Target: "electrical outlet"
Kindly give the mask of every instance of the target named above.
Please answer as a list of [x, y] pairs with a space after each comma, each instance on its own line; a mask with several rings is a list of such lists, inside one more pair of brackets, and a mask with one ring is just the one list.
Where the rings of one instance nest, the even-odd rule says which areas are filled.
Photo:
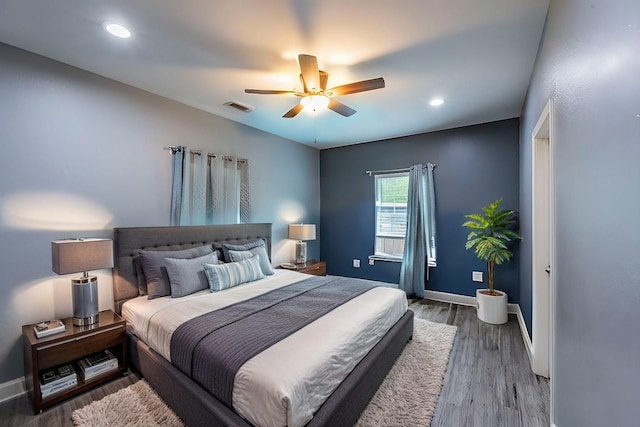
[[356, 268], [360, 268], [360, 259], [353, 259], [353, 267]]
[[472, 280], [475, 282], [483, 282], [483, 272], [477, 271], [473, 271], [472, 274]]
[[373, 265], [371, 266], [375, 265], [375, 260], [373, 259], [369, 259], [368, 261], [369, 265]]

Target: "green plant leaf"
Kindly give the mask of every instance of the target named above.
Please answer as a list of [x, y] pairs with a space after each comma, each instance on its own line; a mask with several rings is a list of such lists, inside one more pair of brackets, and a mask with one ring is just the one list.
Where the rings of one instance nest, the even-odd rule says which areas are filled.
[[475, 213], [464, 215], [466, 221], [461, 225], [470, 230], [465, 245], [465, 250], [474, 249], [476, 256], [480, 259], [489, 263], [498, 265], [508, 261], [514, 256], [508, 245], [515, 240], [521, 240], [521, 237], [514, 228], [516, 224], [516, 210], [500, 210], [501, 198], [482, 207], [482, 213]]

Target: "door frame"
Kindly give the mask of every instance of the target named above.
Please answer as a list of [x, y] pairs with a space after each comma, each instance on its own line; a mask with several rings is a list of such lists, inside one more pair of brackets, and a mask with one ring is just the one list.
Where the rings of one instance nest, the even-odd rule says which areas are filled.
[[[532, 349], [531, 366], [534, 373], [550, 379], [550, 406], [551, 424], [553, 426], [555, 393], [554, 389], [555, 329], [555, 300], [556, 290], [554, 269], [555, 265], [555, 206], [554, 161], [555, 138], [553, 112], [553, 101], [549, 98], [532, 132], [532, 275]], [[547, 267], [551, 267], [549, 273], [545, 271]]]

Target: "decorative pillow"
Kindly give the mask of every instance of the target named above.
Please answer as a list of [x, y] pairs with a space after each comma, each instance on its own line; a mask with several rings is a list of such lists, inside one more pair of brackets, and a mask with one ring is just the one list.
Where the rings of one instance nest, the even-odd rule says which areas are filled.
[[160, 251], [144, 250], [140, 252], [142, 267], [146, 280], [148, 299], [152, 299], [170, 295], [171, 291], [166, 269], [166, 264], [164, 258], [184, 259], [200, 257], [213, 252], [213, 247], [210, 245], [205, 245], [188, 249], [175, 251]]
[[228, 251], [230, 259], [230, 262], [236, 262], [251, 258], [257, 255], [248, 250], [244, 251], [240, 251], [230, 250]]
[[212, 292], [216, 292], [236, 286], [241, 284], [250, 282], [264, 278], [256, 255], [243, 261], [220, 264], [204, 264], [204, 270], [209, 282], [209, 286]]
[[177, 298], [185, 296], [201, 290], [207, 289], [209, 286], [207, 278], [205, 274], [203, 264], [207, 263], [218, 264], [218, 255], [214, 252], [201, 257], [186, 259], [165, 258], [166, 267], [170, 283], [171, 293], [171, 298]]
[[141, 296], [147, 295], [147, 288], [146, 279], [143, 271], [141, 258], [138, 254], [138, 256], [133, 257], [133, 265], [136, 276], [138, 287], [140, 297]]
[[230, 251], [249, 251], [254, 255], [258, 255], [261, 269], [264, 275], [273, 275], [274, 271], [270, 262], [265, 241], [259, 238], [258, 240], [241, 245], [224, 244], [223, 249], [225, 260], [235, 262], [245, 258], [235, 259], [231, 257]]

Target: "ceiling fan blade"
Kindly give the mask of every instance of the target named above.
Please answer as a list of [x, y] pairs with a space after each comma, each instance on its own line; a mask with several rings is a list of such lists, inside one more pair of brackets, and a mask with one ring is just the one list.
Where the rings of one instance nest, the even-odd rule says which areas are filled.
[[356, 110], [353, 109], [339, 102], [332, 99], [330, 99], [327, 108], [333, 111], [346, 117], [348, 117], [356, 113]]
[[327, 84], [328, 80], [328, 73], [324, 71], [320, 70], [319, 72], [320, 86], [321, 90], [325, 91], [326, 89]]
[[305, 94], [308, 93], [308, 89], [306, 83], [302, 74], [300, 74], [300, 80], [303, 86], [303, 91]]
[[306, 88], [310, 91], [320, 91], [320, 82], [318, 66], [316, 57], [311, 55], [301, 54], [298, 56], [301, 73], [303, 77], [305, 84]]
[[292, 118], [296, 116], [296, 115], [300, 113], [304, 107], [302, 104], [297, 104], [281, 117], [286, 118]]
[[385, 83], [384, 78], [381, 77], [373, 79], [367, 80], [352, 83], [339, 86], [329, 89], [330, 93], [335, 96], [340, 95], [344, 95], [361, 92], [383, 88], [385, 87]]
[[291, 94], [295, 93], [294, 91], [278, 90], [269, 90], [249, 89], [245, 89], [245, 93], [252, 94]]

